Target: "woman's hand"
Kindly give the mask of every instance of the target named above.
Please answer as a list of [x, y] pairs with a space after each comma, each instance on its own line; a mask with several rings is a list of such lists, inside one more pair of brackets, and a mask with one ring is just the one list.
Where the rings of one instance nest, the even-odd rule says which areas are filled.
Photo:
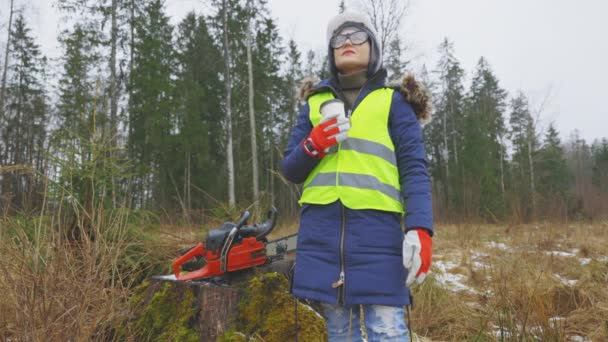
[[409, 271], [405, 286], [409, 286], [415, 282], [420, 285], [424, 280], [430, 268], [432, 256], [432, 239], [427, 230], [420, 228], [414, 228], [416, 229], [409, 230], [405, 236], [403, 243], [403, 265]]
[[350, 126], [350, 121], [346, 118], [332, 118], [326, 121], [325, 121], [314, 127], [307, 139], [302, 142], [305, 151], [312, 157], [322, 158], [330, 147], [346, 139]]

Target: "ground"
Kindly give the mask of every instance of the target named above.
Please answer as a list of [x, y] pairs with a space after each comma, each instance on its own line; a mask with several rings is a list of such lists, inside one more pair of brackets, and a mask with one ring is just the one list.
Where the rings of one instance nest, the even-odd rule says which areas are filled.
[[[435, 229], [433, 263], [430, 274], [422, 285], [413, 288], [415, 306], [411, 314], [412, 329], [421, 341], [461, 341], [465, 340], [484, 341], [608, 341], [608, 222], [592, 223], [545, 223], [522, 225], [498, 225], [468, 224], [452, 225], [438, 224]], [[295, 232], [295, 226], [278, 229], [273, 238]]]
[[412, 313], [413, 329], [419, 335], [441, 340], [513, 340], [604, 341], [608, 339], [608, 224], [547, 224], [530, 225], [477, 225], [473, 224], [438, 226], [434, 238], [435, 248], [431, 273], [423, 285], [414, 289], [415, 306]]

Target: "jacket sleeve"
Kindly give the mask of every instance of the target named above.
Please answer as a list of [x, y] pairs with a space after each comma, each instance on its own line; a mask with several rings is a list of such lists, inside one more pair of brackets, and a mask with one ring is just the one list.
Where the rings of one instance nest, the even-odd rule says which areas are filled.
[[307, 154], [302, 146], [302, 141], [308, 137], [312, 129], [312, 125], [309, 119], [309, 107], [307, 102], [302, 108], [298, 116], [296, 125], [292, 129], [288, 145], [284, 152], [284, 156], [282, 160], [282, 172], [285, 178], [290, 181], [297, 184], [304, 182], [310, 173], [319, 162], [318, 158], [312, 157]]
[[416, 117], [415, 112], [399, 91], [394, 92], [389, 119], [389, 132], [395, 148], [402, 194], [405, 201], [406, 216], [405, 225], [406, 232], [410, 229], [419, 227], [427, 229], [432, 236], [433, 232], [433, 219], [430, 177], [428, 171], [424, 143], [422, 137], [422, 128]]

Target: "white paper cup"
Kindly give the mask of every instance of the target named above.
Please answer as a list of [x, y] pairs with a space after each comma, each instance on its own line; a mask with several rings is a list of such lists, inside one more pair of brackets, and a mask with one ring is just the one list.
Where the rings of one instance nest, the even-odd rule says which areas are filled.
[[331, 99], [321, 104], [320, 111], [323, 118], [320, 122], [324, 122], [331, 119], [336, 118], [340, 121], [346, 121], [345, 109], [343, 101], [336, 99]]

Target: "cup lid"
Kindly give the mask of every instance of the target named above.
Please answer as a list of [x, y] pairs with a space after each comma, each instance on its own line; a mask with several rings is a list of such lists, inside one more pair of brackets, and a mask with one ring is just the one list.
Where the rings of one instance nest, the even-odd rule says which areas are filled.
[[320, 111], [322, 112], [324, 107], [328, 105], [330, 105], [334, 103], [339, 103], [343, 105], [344, 105], [344, 102], [342, 100], [335, 98], [334, 99], [328, 100], [322, 103], [320, 107]]

